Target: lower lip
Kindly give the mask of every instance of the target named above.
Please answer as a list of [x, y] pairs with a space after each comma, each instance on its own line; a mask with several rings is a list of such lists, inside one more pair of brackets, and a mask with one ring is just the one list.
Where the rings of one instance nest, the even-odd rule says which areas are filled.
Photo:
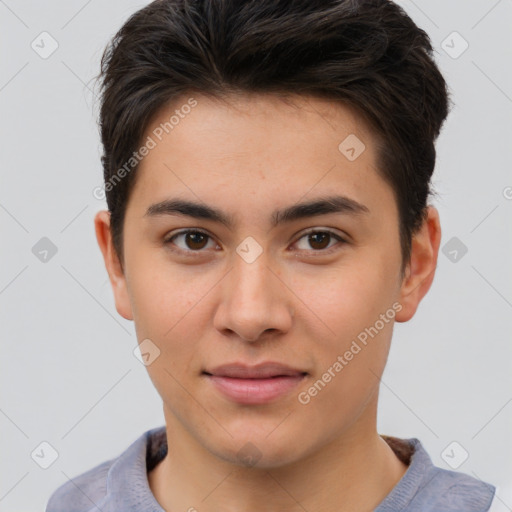
[[244, 404], [263, 404], [284, 396], [294, 388], [304, 379], [305, 375], [291, 376], [281, 376], [272, 378], [252, 379], [235, 378], [210, 375], [206, 374], [209, 379], [222, 394], [236, 402]]

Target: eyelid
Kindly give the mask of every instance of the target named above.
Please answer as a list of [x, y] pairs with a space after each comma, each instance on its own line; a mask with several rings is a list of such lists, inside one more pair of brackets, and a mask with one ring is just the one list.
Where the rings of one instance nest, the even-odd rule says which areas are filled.
[[[341, 235], [333, 229], [329, 228], [324, 228], [320, 226], [308, 229], [299, 233], [293, 245], [297, 244], [300, 240], [308, 235], [318, 233], [326, 233], [337, 240], [337, 243], [326, 249], [294, 249], [291, 251], [312, 256], [326, 256], [341, 249], [341, 247], [349, 243], [346, 235]], [[205, 230], [201, 228], [187, 228], [173, 232], [164, 239], [164, 245], [169, 247], [171, 251], [190, 257], [200, 257], [204, 250], [185, 250], [175, 245], [172, 241], [173, 238], [190, 233], [200, 233], [212, 240], [219, 246], [220, 244], [216, 241], [215, 237]]]
[[[164, 238], [163, 242], [164, 246], [169, 246], [174, 245], [172, 239], [178, 236], [184, 235], [188, 233], [200, 233], [206, 236], [210, 239], [214, 241], [218, 245], [219, 245], [214, 236], [209, 233], [205, 230], [201, 228], [185, 228], [187, 229], [178, 230], [177, 232], [173, 232]], [[200, 250], [195, 251], [191, 250], [185, 250], [177, 246], [171, 248], [172, 251], [187, 255], [199, 255], [206, 251]]]
[[328, 255], [334, 251], [339, 250], [339, 245], [344, 245], [349, 243], [346, 237], [341, 235], [336, 231], [330, 228], [314, 227], [316, 228], [311, 228], [299, 234], [296, 240], [293, 244], [294, 245], [307, 235], [318, 233], [327, 233], [337, 240], [338, 243], [326, 249], [318, 250], [311, 249], [309, 250], [303, 250], [300, 252], [312, 253], [318, 255]]
[[185, 234], [191, 232], [198, 232], [208, 236], [211, 238], [215, 238], [210, 233], [202, 228], [199, 228], [189, 227], [187, 228], [181, 229], [175, 232], [173, 231], [168, 234], [165, 238], [165, 241], [169, 241], [173, 238], [179, 235]]

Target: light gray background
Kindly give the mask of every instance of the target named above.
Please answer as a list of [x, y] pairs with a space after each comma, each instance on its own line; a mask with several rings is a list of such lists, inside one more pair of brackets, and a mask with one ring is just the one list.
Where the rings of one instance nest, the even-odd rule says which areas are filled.
[[[62, 483], [126, 449], [145, 430], [164, 424], [161, 402], [144, 368], [132, 354], [136, 341], [133, 324], [118, 316], [93, 228], [93, 215], [106, 205], [92, 196], [93, 188], [103, 183], [92, 78], [98, 72], [101, 51], [129, 15], [147, 3], [116, 0], [30, 1], [0, 0], [2, 47], [0, 90], [2, 151], [1, 157], [0, 218], [2, 229], [0, 277], [0, 322], [2, 338], [0, 416], [1, 446], [0, 511], [43, 510], [50, 494]], [[512, 0], [459, 0], [399, 1], [416, 22], [428, 32], [436, 49], [437, 60], [453, 92], [454, 107], [438, 143], [438, 159], [434, 181], [443, 230], [442, 247], [455, 236], [469, 249], [456, 263], [441, 252], [435, 282], [413, 319], [408, 324], [397, 324], [389, 362], [382, 380], [378, 427], [380, 433], [421, 439], [436, 465], [450, 469], [440, 454], [454, 440], [470, 454], [459, 470], [495, 484], [503, 511], [512, 510], [512, 198], [512, 73]], [[45, 60], [30, 47], [43, 30], [49, 32], [60, 46]], [[30, 456], [46, 440], [60, 455], [48, 469], [42, 469]], [[46, 236], [57, 246], [57, 253], [44, 264], [32, 253], [32, 246]], [[470, 45], [457, 59], [463, 43], [453, 32], [457, 31]], [[451, 47], [449, 56], [442, 46], [445, 39]]]

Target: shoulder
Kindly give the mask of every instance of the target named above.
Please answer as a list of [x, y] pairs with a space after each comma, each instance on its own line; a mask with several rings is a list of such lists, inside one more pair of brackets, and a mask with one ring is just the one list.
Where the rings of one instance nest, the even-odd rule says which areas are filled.
[[126, 511], [139, 509], [142, 502], [149, 504], [153, 510], [158, 510], [157, 505], [147, 483], [147, 471], [165, 456], [167, 445], [166, 440], [165, 427], [158, 427], [145, 432], [139, 437], [123, 452], [117, 457], [107, 460], [83, 473], [67, 481], [54, 491], [47, 504], [46, 512], [94, 512], [113, 509]]
[[437, 489], [435, 494], [440, 493], [432, 500], [434, 507], [432, 510], [437, 510], [440, 505], [449, 512], [488, 512], [495, 495], [496, 488], [492, 485], [488, 483], [461, 472], [448, 470], [434, 466], [432, 474], [433, 487]]
[[[495, 495], [496, 488], [492, 485], [463, 472], [445, 469], [432, 464], [432, 460], [419, 440], [415, 438], [410, 440], [415, 450], [415, 454], [425, 471], [425, 476], [418, 491], [418, 503], [424, 502], [425, 510], [435, 512], [487, 512]], [[413, 498], [412, 503], [416, 502]]]
[[47, 505], [46, 512], [85, 512], [94, 509], [99, 502], [106, 496], [107, 488], [107, 474], [116, 459], [111, 459], [100, 464], [74, 478], [69, 480], [56, 489], [51, 496]]
[[392, 491], [378, 507], [375, 512], [394, 512], [399, 509], [405, 512], [491, 512], [490, 507], [496, 492], [496, 487], [462, 472], [444, 469], [434, 465], [428, 453], [417, 438], [402, 439], [383, 436], [398, 457], [402, 459], [409, 466], [405, 474]]

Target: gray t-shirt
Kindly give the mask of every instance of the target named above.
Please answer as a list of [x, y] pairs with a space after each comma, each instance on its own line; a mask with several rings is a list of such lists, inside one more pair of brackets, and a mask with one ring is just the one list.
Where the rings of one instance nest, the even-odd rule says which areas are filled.
[[[106, 461], [65, 483], [52, 493], [45, 512], [164, 512], [152, 493], [148, 483], [147, 474], [167, 455], [167, 443], [165, 425], [147, 431], [136, 440], [119, 457]], [[388, 495], [373, 512], [488, 512], [496, 490], [493, 485], [484, 482], [463, 473], [443, 469], [435, 466], [417, 438], [403, 439], [387, 436], [381, 436], [408, 467], [407, 471]]]

